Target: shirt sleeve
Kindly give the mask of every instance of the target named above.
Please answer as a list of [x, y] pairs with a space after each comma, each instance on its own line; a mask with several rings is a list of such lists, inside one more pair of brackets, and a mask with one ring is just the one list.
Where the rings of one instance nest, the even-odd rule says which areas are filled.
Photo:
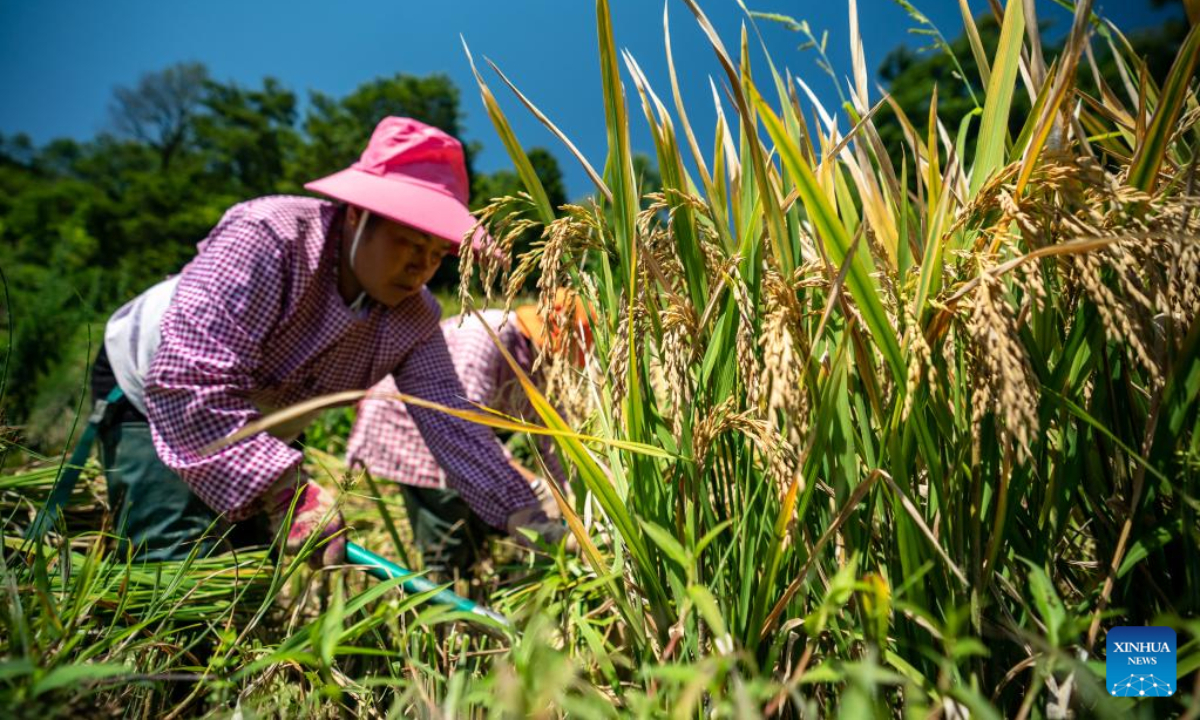
[[[443, 412], [409, 405], [408, 409], [428, 447], [445, 472], [447, 484], [461, 495], [474, 512], [490, 525], [503, 530], [510, 513], [522, 508], [539, 504], [527, 482], [507, 461], [498, 440], [490, 428], [451, 416]], [[395, 372], [396, 387], [402, 393], [457, 409], [478, 410], [466, 400], [468, 396], [460, 381], [442, 333], [435, 331], [425, 341], [418, 344]]]
[[235, 206], [210, 235], [202, 251], [183, 272], [173, 300], [162, 321], [161, 340], [146, 382], [146, 403], [156, 451], [165, 464], [180, 475], [204, 503], [233, 520], [243, 519], [258, 509], [257, 500], [278, 477], [299, 467], [303, 455], [268, 433], [260, 433], [211, 455], [203, 455], [205, 447], [230, 435], [261, 415], [249, 396], [255, 387], [254, 374], [261, 361], [261, 347], [283, 314], [287, 273], [285, 245], [263, 222], [249, 218]]
[[444, 479], [444, 473], [428, 449], [406, 406], [394, 396], [398, 391], [392, 376], [388, 375], [371, 389], [370, 395], [359, 402], [346, 453], [348, 463], [362, 465], [376, 477], [419, 487], [442, 487]]

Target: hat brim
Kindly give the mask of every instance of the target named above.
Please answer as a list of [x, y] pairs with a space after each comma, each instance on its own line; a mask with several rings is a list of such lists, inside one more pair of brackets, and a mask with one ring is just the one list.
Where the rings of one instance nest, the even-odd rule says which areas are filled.
[[474, 229], [473, 242], [475, 249], [486, 249], [494, 246], [486, 232], [476, 226], [477, 220], [457, 198], [415, 182], [407, 182], [401, 179], [385, 178], [351, 168], [305, 184], [306, 189], [365, 209], [395, 222], [407, 225], [450, 242], [456, 255], [464, 238]]

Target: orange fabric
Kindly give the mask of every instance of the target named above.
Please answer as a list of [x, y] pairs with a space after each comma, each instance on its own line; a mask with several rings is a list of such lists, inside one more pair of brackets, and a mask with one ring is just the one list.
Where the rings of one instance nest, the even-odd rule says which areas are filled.
[[[556, 292], [549, 329], [539, 314], [536, 303], [518, 306], [514, 311], [522, 331], [533, 343], [539, 351], [543, 351], [548, 342], [550, 352], [562, 352], [564, 343], [571, 343], [574, 349], [573, 359], [577, 365], [582, 365], [585, 353], [590, 351], [594, 342], [591, 324], [597, 319], [594, 309], [577, 295], [563, 287]], [[558, 319], [568, 313], [570, 327], [560, 327]], [[568, 306], [573, 306], [573, 312], [568, 310]]]

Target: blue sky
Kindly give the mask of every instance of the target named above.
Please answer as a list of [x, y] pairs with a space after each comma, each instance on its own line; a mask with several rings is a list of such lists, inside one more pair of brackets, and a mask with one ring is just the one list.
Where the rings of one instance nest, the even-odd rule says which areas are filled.
[[[594, 165], [601, 167], [606, 143], [596, 44], [595, 3], [588, 0], [444, 0], [434, 3], [369, 0], [335, 2], [257, 0], [189, 2], [46, 0], [0, 0], [0, 133], [26, 132], [39, 144], [56, 137], [88, 138], [107, 128], [107, 109], [113, 86], [134, 84], [141, 74], [180, 61], [203, 61], [216, 79], [257, 86], [264, 76], [274, 76], [303, 97], [309, 88], [340, 96], [373, 76], [446, 72], [461, 88], [467, 138], [485, 145], [477, 167], [488, 172], [510, 165], [484, 112], [458, 36], [465, 36], [478, 60], [487, 55], [575, 142]], [[714, 122], [708, 76], [721, 77], [711, 49], [684, 2], [669, 0], [673, 48], [684, 97], [703, 147], [710, 147]], [[663, 3], [652, 0], [611, 0], [616, 43], [631, 51], [660, 95], [669, 96], [663, 41]], [[841, 76], [850, 74], [847, 3], [842, 0], [744, 0], [751, 9], [788, 14], [829, 32], [829, 55]], [[906, 33], [914, 25], [894, 0], [859, 0], [859, 13], [868, 67], [873, 73], [889, 50], [899, 45], [920, 46], [926, 40]], [[591, 190], [585, 175], [551, 135], [491, 76], [487, 77], [525, 146], [545, 145], [559, 157], [572, 198]], [[759, 23], [774, 62], [803, 77], [831, 107], [836, 96], [831, 82], [817, 69], [812, 52], [798, 52], [799, 36], [774, 23]], [[1151, 12], [1145, 0], [1098, 0], [1097, 8], [1125, 29], [1161, 21], [1170, 11]], [[735, 0], [700, 0], [731, 52], [745, 16]], [[961, 32], [957, 0], [913, 0], [951, 40]], [[653, 153], [639, 106], [631, 106], [635, 149]], [[1063, 33], [1070, 16], [1054, 3], [1038, 0], [1039, 14]], [[986, 0], [970, 0], [976, 14], [987, 9]]]

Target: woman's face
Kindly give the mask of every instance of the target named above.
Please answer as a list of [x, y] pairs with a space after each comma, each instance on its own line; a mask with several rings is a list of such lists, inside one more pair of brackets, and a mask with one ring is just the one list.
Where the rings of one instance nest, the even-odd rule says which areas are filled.
[[[422, 288], [432, 277], [445, 257], [452, 252], [453, 246], [447, 241], [411, 227], [373, 215], [365, 228], [353, 261], [353, 270], [359, 282], [370, 297], [385, 306], [392, 307], [420, 292]], [[357, 227], [360, 210], [350, 207], [347, 219], [351, 234]]]

